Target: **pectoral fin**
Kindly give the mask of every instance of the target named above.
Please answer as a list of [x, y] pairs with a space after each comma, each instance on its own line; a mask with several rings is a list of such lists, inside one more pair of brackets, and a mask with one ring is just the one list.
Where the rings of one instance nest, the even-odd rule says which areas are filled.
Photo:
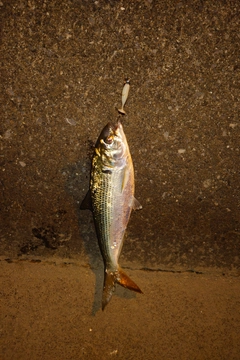
[[127, 167], [126, 166], [122, 174], [122, 189], [121, 187], [122, 193], [124, 189], [128, 182], [129, 178], [129, 171]]
[[82, 202], [80, 206], [80, 209], [83, 210], [88, 209], [92, 211], [92, 207], [91, 194], [89, 189], [88, 191]]

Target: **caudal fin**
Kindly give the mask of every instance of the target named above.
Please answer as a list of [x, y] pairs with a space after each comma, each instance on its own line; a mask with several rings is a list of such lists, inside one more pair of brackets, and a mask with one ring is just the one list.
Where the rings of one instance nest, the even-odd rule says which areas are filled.
[[141, 290], [136, 283], [132, 281], [128, 275], [120, 268], [119, 268], [117, 273], [117, 277], [116, 282], [120, 284], [122, 286], [136, 292], [141, 293], [143, 292]]
[[104, 285], [102, 299], [102, 310], [104, 310], [104, 309], [109, 302], [115, 290], [115, 286], [116, 278], [115, 272], [110, 272], [112, 271], [105, 270]]
[[104, 287], [103, 291], [102, 302], [102, 310], [105, 310], [104, 309], [110, 300], [112, 296], [115, 289], [115, 284], [117, 283], [124, 287], [136, 292], [141, 293], [142, 293], [141, 289], [139, 288], [137, 284], [132, 281], [124, 271], [120, 268], [119, 269], [114, 272], [113, 272], [106, 270], [105, 271]]

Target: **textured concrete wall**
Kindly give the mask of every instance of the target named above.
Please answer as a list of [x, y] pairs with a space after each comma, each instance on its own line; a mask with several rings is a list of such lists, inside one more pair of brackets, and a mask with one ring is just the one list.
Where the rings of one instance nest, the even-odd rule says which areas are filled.
[[131, 77], [131, 87], [123, 124], [134, 162], [136, 177], [136, 196], [143, 206], [143, 210], [132, 215], [126, 234], [121, 263], [153, 268], [183, 268], [194, 269], [206, 266], [238, 269], [240, 259], [239, 158], [239, 1], [129, 1], [121, 3], [114, 1], [31, 1], [1, 1], [1, 148], [1, 254], [8, 256], [58, 256], [83, 258], [92, 265], [101, 260], [92, 219], [91, 212], [80, 212], [79, 205], [88, 188], [91, 154], [99, 133], [106, 123], [117, 119], [116, 107], [120, 106], [124, 77]]

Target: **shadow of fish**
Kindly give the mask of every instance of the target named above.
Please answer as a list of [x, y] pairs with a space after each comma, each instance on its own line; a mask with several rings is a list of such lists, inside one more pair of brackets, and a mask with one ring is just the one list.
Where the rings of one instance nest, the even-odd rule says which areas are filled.
[[92, 209], [94, 220], [100, 247], [104, 262], [105, 268], [104, 284], [102, 300], [102, 309], [104, 309], [110, 300], [115, 289], [115, 284], [117, 283], [124, 287], [139, 293], [143, 293], [140, 289], [125, 273], [118, 264], [119, 257], [122, 249], [124, 235], [130, 216], [132, 209], [142, 209], [141, 205], [134, 197], [134, 169], [126, 137], [124, 133], [122, 125], [119, 121], [117, 124], [107, 124], [102, 131], [96, 143], [92, 163], [90, 184], [90, 188], [80, 207], [82, 209]]

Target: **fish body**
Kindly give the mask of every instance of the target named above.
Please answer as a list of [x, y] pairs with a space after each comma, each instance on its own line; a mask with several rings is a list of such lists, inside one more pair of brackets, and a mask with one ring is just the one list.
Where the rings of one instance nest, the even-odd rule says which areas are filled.
[[124, 109], [124, 106], [127, 100], [130, 88], [130, 81], [131, 80], [127, 79], [124, 85], [122, 92], [122, 107], [119, 109], [118, 110], [121, 114], [125, 115], [126, 113]]
[[92, 164], [90, 184], [90, 188], [89, 192], [83, 201], [81, 208], [86, 208], [85, 203], [90, 196], [92, 210], [100, 247], [104, 262], [105, 270], [103, 295], [102, 300], [102, 310], [107, 305], [112, 296], [116, 283], [137, 292], [142, 292], [138, 286], [123, 272], [118, 263], [123, 243], [124, 234], [129, 220], [132, 209], [138, 209], [142, 207], [134, 197], [134, 172], [133, 165], [127, 141], [121, 124], [119, 121], [116, 125], [107, 124], [101, 133], [96, 144]]

